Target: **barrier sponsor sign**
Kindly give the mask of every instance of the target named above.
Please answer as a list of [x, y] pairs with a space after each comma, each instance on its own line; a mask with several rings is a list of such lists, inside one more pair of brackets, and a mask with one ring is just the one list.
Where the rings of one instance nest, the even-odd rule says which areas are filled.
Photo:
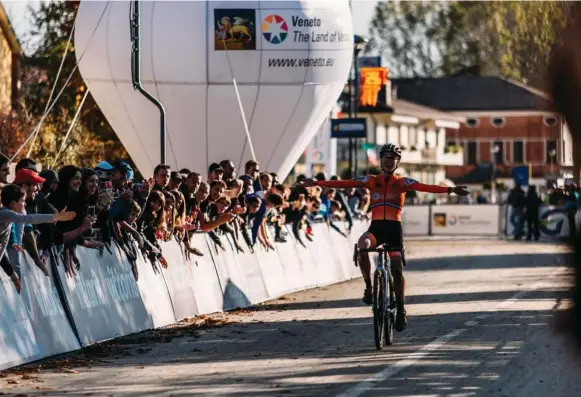
[[9, 256], [12, 264], [18, 264], [21, 270], [21, 277], [22, 291], [18, 294], [13, 284], [3, 273], [1, 278], [2, 286], [0, 293], [1, 308], [0, 313], [0, 368], [5, 368], [49, 356], [80, 349], [80, 345], [67, 318], [56, 288], [50, 268], [48, 263], [49, 276], [45, 276], [26, 253], [10, 249]]
[[[569, 237], [570, 228], [567, 210], [561, 206], [541, 206], [539, 209], [539, 225], [540, 237], [548, 239], [560, 239]], [[519, 221], [512, 216], [513, 212], [513, 208], [509, 206], [506, 213], [507, 213], [506, 231], [507, 236], [514, 236], [515, 232], [515, 222]], [[524, 215], [521, 221], [523, 226], [523, 233], [526, 238], [527, 232], [526, 214]]]
[[198, 309], [200, 314], [218, 312], [222, 310], [224, 305], [223, 300], [223, 294], [208, 243], [209, 238], [205, 235], [201, 234], [197, 234], [192, 237], [191, 242], [192, 246], [197, 248], [204, 253], [202, 257], [190, 256], [191, 267], [193, 274], [193, 282], [191, 286], [195, 295]]
[[430, 224], [430, 207], [427, 205], [411, 205], [406, 207], [405, 207], [402, 213], [402, 223], [403, 231], [405, 236], [420, 236], [429, 234]]
[[432, 215], [431, 219], [433, 235], [499, 235], [500, 206], [496, 205], [439, 205], [432, 207]]
[[161, 271], [171, 299], [170, 303], [173, 308], [175, 319], [179, 320], [199, 314], [194, 291], [192, 287], [193, 283], [193, 269], [192, 264], [186, 262], [181, 249], [182, 248], [177, 242], [173, 241], [161, 243], [162, 253], [168, 264], [168, 269], [161, 268]]
[[153, 267], [149, 259], [143, 257], [140, 251], [136, 262], [138, 273], [138, 279], [137, 286], [145, 307], [151, 318], [154, 327], [160, 327], [174, 323], [177, 320], [175, 316], [169, 292], [169, 288], [164, 281], [163, 275], [154, 271]]
[[0, 300], [1, 304], [0, 317], [0, 369], [9, 368], [27, 362], [42, 358], [41, 351], [36, 339], [32, 325], [22, 298], [17, 292], [15, 287], [10, 279], [1, 271], [0, 278]]
[[212, 242], [210, 245], [212, 257], [213, 257], [223, 294], [224, 299], [223, 306], [223, 310], [246, 307], [251, 304], [250, 300], [246, 293], [247, 289], [236, 259], [237, 255], [235, 254], [234, 249], [230, 242], [224, 235], [220, 237], [224, 251]]
[[[314, 236], [315, 243], [308, 245], [309, 249], [313, 258], [318, 286], [322, 286], [345, 280], [343, 270], [339, 263], [335, 263], [333, 252], [338, 251], [338, 247], [334, 247], [331, 240], [330, 233], [338, 233], [331, 229], [325, 224], [318, 223], [312, 225]], [[341, 249], [348, 256], [350, 247], [347, 247], [347, 250]]]
[[81, 266], [76, 276], [71, 278], [66, 275], [62, 260], [58, 254], [58, 267], [59, 279], [65, 294], [65, 298], [72, 312], [73, 320], [83, 346], [153, 328], [152, 320], [146, 309], [128, 262], [120, 254], [116, 246], [112, 250], [112, 254], [107, 251], [92, 250], [81, 247], [76, 248], [77, 253]]
[[66, 315], [55, 284], [50, 263], [47, 264], [49, 275], [45, 276], [42, 272], [34, 263], [31, 257], [25, 253], [11, 250], [10, 259], [12, 263], [20, 262], [22, 273], [22, 291], [21, 296], [35, 334], [42, 356], [49, 356], [80, 349], [80, 344]]

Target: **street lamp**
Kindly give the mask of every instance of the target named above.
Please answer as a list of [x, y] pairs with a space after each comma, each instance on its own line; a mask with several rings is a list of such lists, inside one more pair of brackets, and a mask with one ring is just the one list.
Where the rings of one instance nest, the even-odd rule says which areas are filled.
[[496, 203], [496, 185], [495, 181], [496, 165], [496, 154], [500, 152], [500, 146], [495, 144], [495, 145], [491, 147], [492, 166], [491, 181], [490, 185], [491, 191], [491, 203], [494, 204]]
[[[368, 41], [365, 37], [354, 34], [353, 53], [353, 68], [350, 73], [349, 90], [350, 101], [349, 112], [349, 118], [357, 117], [358, 101], [356, 103], [356, 99], [359, 95], [359, 71], [357, 59], [359, 54], [365, 47]], [[351, 178], [357, 175], [357, 148], [354, 151], [353, 138], [349, 138], [349, 171]], [[353, 152], [355, 152], [355, 167], [353, 160]], [[355, 94], [353, 91], [353, 84], [355, 87]]]

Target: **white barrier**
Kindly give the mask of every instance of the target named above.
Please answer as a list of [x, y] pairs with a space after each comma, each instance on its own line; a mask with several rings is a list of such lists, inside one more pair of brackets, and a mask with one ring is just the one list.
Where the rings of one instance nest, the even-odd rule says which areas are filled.
[[21, 295], [18, 294], [11, 280], [3, 274], [0, 275], [1, 284], [0, 291], [0, 369], [6, 368], [45, 357], [79, 349], [81, 347], [70, 323], [67, 318], [53, 278], [52, 269], [48, 269], [50, 275], [46, 276], [34, 265], [32, 260], [27, 254], [10, 249], [9, 254], [12, 263], [19, 263], [21, 267], [22, 283]]
[[62, 260], [58, 254], [58, 273], [61, 285], [65, 295], [66, 303], [70, 309], [72, 314], [74, 324], [83, 347], [98, 342], [153, 328], [152, 319], [147, 310], [136, 283], [129, 264], [121, 255], [117, 246], [113, 245], [112, 254], [107, 251], [90, 250], [83, 247], [76, 248], [81, 265], [77, 275], [73, 278], [66, 275]]
[[499, 235], [500, 209], [499, 205], [439, 205], [432, 207], [431, 226], [431, 234], [436, 235]]
[[430, 205], [412, 205], [404, 208], [402, 214], [402, 225], [405, 236], [424, 236], [430, 233]]

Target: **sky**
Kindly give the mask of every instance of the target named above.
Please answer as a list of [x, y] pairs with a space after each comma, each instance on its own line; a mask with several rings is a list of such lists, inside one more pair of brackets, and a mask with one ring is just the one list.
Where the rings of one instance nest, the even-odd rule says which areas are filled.
[[[23, 42], [31, 28], [29, 21], [28, 5], [36, 7], [41, 1], [4, 0], [0, 0], [6, 8], [14, 29], [18, 37]], [[379, 1], [375, 0], [352, 0], [354, 31], [357, 34], [364, 36], [368, 34], [369, 24], [372, 17], [375, 6]]]

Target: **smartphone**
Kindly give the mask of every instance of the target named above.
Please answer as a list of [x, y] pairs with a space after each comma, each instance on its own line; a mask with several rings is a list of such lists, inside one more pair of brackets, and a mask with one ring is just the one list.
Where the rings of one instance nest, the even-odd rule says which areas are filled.
[[94, 217], [96, 214], [96, 207], [94, 206], [89, 206], [88, 209], [88, 215]]
[[112, 182], [110, 181], [101, 181], [99, 185], [99, 189], [102, 190], [112, 189]]

